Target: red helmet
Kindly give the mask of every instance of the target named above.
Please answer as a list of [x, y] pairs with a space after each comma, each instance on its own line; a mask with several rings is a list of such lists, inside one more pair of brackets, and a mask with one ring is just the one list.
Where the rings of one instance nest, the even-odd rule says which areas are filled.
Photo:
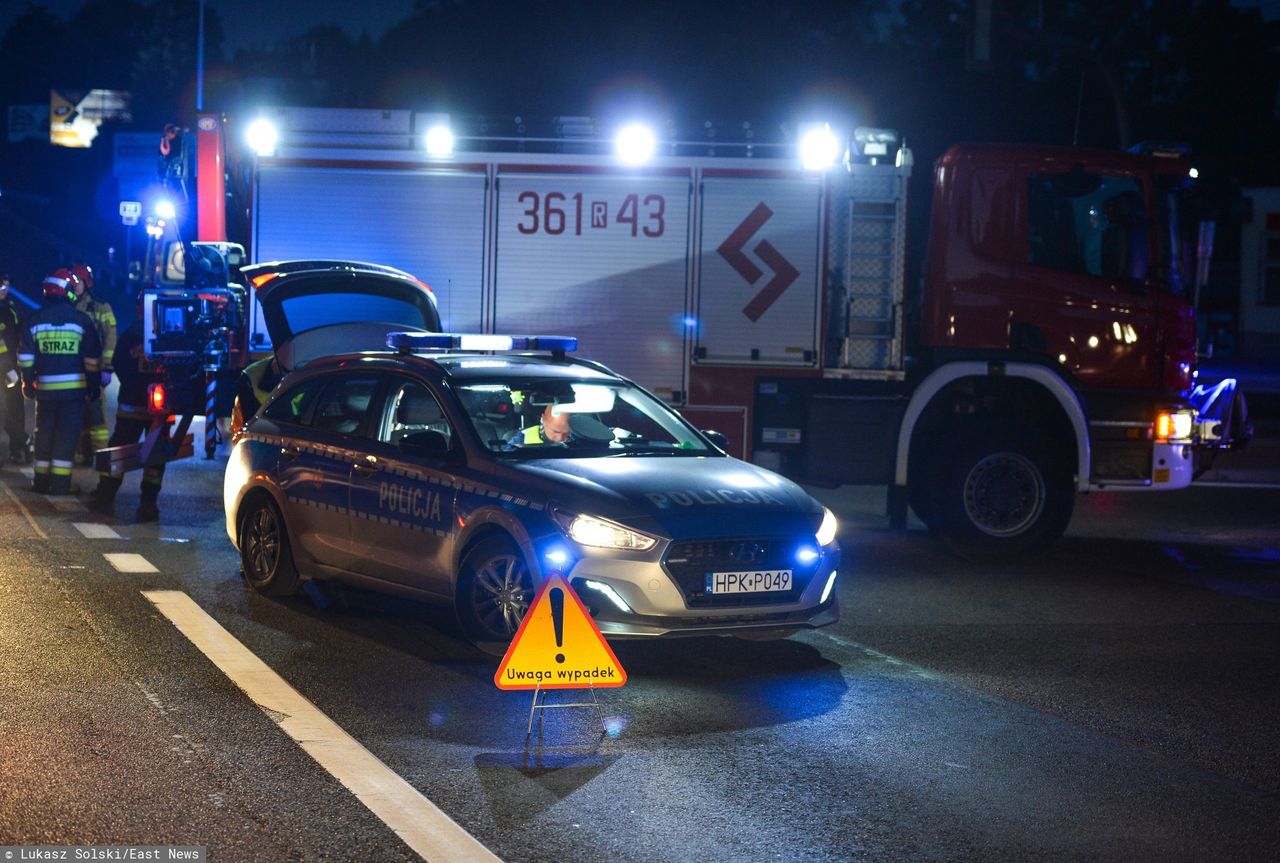
[[94, 279], [92, 270], [88, 265], [82, 262], [77, 262], [72, 266], [71, 270], [83, 285], [85, 290], [92, 290], [94, 286]]
[[65, 297], [74, 293], [74, 289], [79, 280], [75, 273], [65, 268], [59, 268], [45, 277], [42, 287], [45, 296], [60, 296]]

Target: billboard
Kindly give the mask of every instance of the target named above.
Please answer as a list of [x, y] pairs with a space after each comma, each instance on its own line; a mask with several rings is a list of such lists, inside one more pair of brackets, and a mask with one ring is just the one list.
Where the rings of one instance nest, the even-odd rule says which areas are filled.
[[131, 94], [126, 91], [94, 89], [89, 91], [51, 90], [49, 114], [49, 138], [52, 145], [77, 148], [91, 147], [102, 123], [107, 120], [128, 122], [132, 120], [130, 105]]

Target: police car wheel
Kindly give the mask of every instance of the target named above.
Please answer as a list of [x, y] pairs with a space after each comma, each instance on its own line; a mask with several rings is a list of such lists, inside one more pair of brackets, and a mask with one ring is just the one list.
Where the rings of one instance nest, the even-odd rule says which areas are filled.
[[459, 590], [459, 613], [469, 635], [476, 641], [511, 641], [533, 599], [533, 581], [524, 558], [514, 543], [503, 537], [491, 537], [480, 542], [469, 552], [462, 563]]
[[266, 499], [259, 499], [251, 504], [243, 516], [240, 541], [243, 574], [247, 583], [256, 591], [271, 596], [285, 596], [294, 594], [299, 588], [299, 576], [292, 559], [285, 523], [274, 503]]

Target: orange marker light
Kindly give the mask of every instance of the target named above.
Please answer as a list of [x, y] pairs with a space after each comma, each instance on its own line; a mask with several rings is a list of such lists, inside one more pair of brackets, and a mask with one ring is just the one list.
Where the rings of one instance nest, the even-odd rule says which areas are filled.
[[161, 413], [166, 412], [166, 396], [164, 384], [157, 383], [149, 385], [148, 390], [149, 407], [152, 412]]
[[1155, 437], [1157, 442], [1164, 443], [1168, 441], [1173, 428], [1173, 421], [1170, 413], [1162, 411], [1157, 415], [1155, 423]]

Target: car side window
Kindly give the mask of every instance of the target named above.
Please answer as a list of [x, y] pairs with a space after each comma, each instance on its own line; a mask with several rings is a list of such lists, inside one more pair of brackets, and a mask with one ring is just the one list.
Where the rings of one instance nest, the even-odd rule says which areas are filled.
[[311, 425], [320, 430], [343, 434], [356, 434], [363, 424], [379, 382], [377, 376], [342, 375], [332, 379], [320, 398]]
[[387, 402], [387, 410], [382, 422], [378, 440], [397, 446], [406, 439], [424, 432], [437, 432], [451, 442], [452, 430], [440, 405], [432, 393], [423, 385], [415, 381], [393, 381]]
[[325, 379], [316, 377], [308, 380], [289, 390], [271, 402], [262, 412], [262, 416], [274, 421], [296, 424], [304, 424], [308, 411], [325, 384]]

